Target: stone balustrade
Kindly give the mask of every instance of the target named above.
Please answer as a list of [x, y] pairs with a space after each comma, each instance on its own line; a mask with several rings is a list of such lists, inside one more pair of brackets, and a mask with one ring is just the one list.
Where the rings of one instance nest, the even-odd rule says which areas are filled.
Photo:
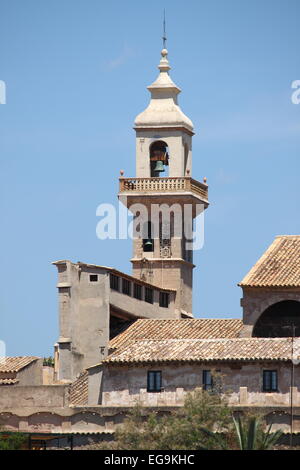
[[126, 178], [122, 177], [119, 179], [120, 183], [120, 192], [135, 192], [139, 193], [158, 192], [174, 192], [178, 191], [182, 192], [186, 191], [191, 192], [207, 201], [208, 199], [208, 186], [204, 183], [202, 183], [189, 177], [162, 177], [140, 178]]

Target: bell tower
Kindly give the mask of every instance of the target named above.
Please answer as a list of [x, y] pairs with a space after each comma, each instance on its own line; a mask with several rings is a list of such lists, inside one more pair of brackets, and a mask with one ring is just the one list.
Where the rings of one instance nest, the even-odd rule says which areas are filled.
[[203, 183], [192, 179], [192, 151], [193, 123], [182, 111], [178, 104], [178, 95], [181, 91], [172, 80], [169, 74], [170, 67], [168, 59], [168, 51], [164, 48], [161, 52], [158, 77], [148, 88], [151, 94], [150, 102], [147, 108], [136, 117], [134, 128], [136, 132], [136, 178], [127, 178], [121, 173], [119, 198], [134, 215], [133, 257], [131, 261], [133, 266], [133, 276], [160, 287], [177, 290], [175, 304], [179, 314], [192, 313], [192, 272], [194, 267], [193, 260], [192, 232], [193, 220], [208, 207], [208, 187], [205, 179]]

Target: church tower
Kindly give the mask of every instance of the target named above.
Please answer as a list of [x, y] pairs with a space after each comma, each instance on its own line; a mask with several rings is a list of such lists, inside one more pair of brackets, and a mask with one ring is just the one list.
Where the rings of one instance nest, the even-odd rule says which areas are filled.
[[194, 267], [193, 259], [192, 233], [193, 219], [208, 207], [208, 189], [205, 178], [203, 183], [192, 179], [192, 151], [193, 123], [182, 111], [178, 104], [178, 95], [181, 91], [172, 80], [169, 74], [170, 67], [168, 59], [168, 51], [164, 48], [161, 52], [158, 77], [148, 88], [151, 94], [150, 102], [147, 108], [136, 117], [134, 128], [136, 132], [136, 177], [127, 179], [121, 171], [119, 198], [133, 214], [134, 220], [133, 249], [133, 276], [160, 287], [176, 290], [175, 306], [179, 314], [192, 313], [192, 272]]

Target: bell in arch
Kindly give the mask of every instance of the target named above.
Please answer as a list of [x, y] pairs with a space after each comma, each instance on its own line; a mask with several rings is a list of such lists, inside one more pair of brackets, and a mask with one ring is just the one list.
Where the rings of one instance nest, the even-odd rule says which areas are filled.
[[166, 171], [165, 170], [163, 161], [158, 160], [157, 159], [156, 164], [153, 170], [153, 171], [158, 173]]
[[166, 171], [165, 165], [166, 166], [168, 166], [168, 159], [167, 144], [163, 141], [156, 141], [151, 144], [150, 149], [151, 176], [152, 177], [159, 177], [161, 172], [162, 173]]

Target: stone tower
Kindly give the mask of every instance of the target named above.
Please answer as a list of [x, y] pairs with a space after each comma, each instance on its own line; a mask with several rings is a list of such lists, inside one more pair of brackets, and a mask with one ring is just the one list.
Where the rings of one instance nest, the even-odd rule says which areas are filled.
[[134, 128], [136, 132], [136, 178], [126, 178], [121, 171], [119, 198], [134, 215], [133, 256], [131, 260], [133, 267], [133, 276], [160, 287], [176, 290], [175, 306], [179, 313], [192, 313], [192, 284], [193, 258], [192, 233], [193, 221], [208, 205], [208, 186], [192, 179], [192, 149], [193, 123], [180, 109], [177, 98], [180, 91], [169, 75], [168, 50], [162, 49], [158, 77], [148, 88], [151, 94], [151, 99], [147, 108], [136, 117]]

